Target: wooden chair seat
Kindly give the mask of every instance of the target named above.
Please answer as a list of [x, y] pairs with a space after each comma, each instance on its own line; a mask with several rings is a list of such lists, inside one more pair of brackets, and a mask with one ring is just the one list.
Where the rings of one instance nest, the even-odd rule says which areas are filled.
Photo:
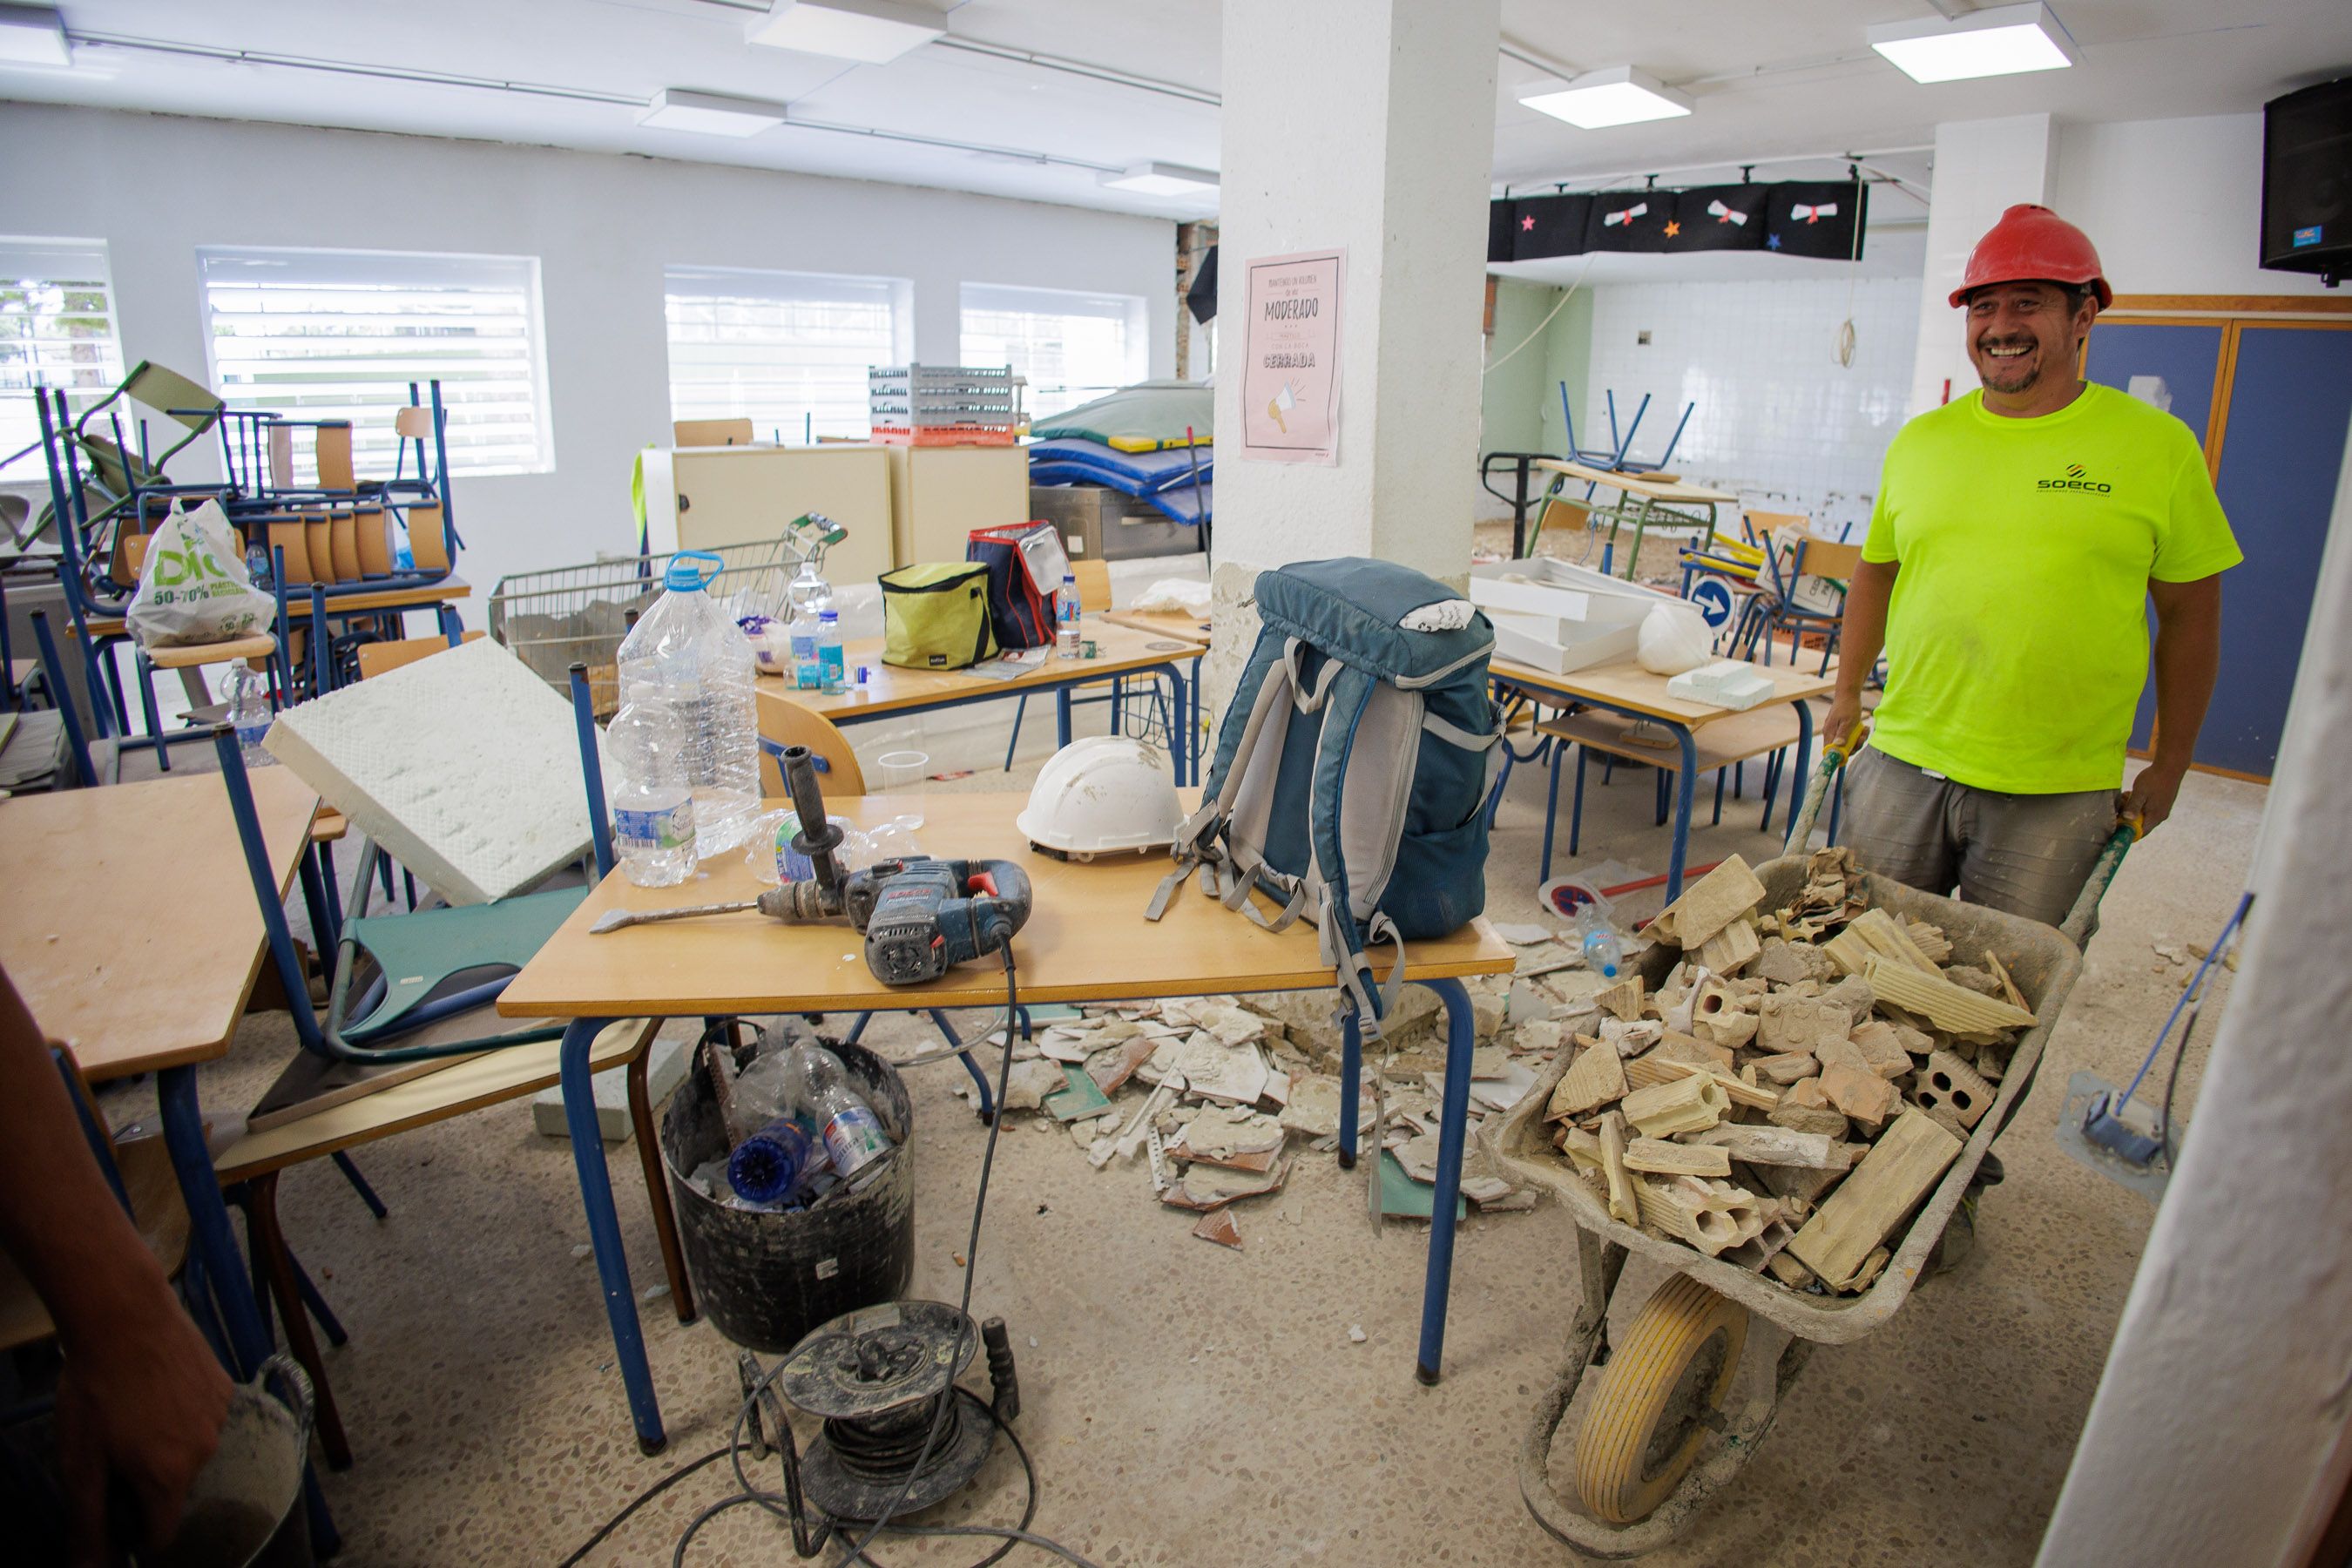
[[[185, 1255], [189, 1231], [188, 1217], [162, 1135], [152, 1134], [120, 1141], [112, 1151], [142, 1237], [169, 1276], [177, 1277]], [[48, 1338], [56, 1331], [44, 1304], [12, 1260], [0, 1253], [0, 1352]]]
[[[530, 1095], [559, 1082], [560, 1041], [546, 1041], [405, 1066], [430, 1069], [257, 1132], [249, 1131], [215, 1160], [224, 1183], [243, 1180], [350, 1150], [400, 1132], [455, 1118], [478, 1109]], [[601, 1032], [590, 1048], [592, 1071], [628, 1064], [648, 1049], [660, 1021], [647, 1018], [618, 1021]]]
[[[1772, 702], [1708, 722], [1693, 731], [1698, 772], [1705, 773], [1796, 744], [1800, 721], [1790, 703]], [[1670, 773], [1680, 769], [1681, 752], [1661, 725], [1657, 732], [1667, 743], [1651, 746], [1626, 738], [1636, 721], [1617, 713], [1588, 710], [1539, 723], [1538, 732], [1622, 758], [1650, 763]]]
[[278, 645], [274, 636], [266, 632], [210, 643], [142, 649], [149, 663], [158, 669], [174, 669], [203, 667], [247, 659], [265, 659], [274, 657]]

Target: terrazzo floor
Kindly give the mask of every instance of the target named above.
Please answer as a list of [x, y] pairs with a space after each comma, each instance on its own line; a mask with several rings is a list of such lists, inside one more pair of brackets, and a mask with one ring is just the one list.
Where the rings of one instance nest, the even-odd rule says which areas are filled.
[[[1424, 1389], [1412, 1376], [1426, 1243], [1419, 1223], [1369, 1226], [1357, 1178], [1310, 1154], [1280, 1195], [1240, 1206], [1241, 1252], [1192, 1239], [1191, 1215], [1156, 1204], [1139, 1165], [1093, 1171], [1066, 1135], [1018, 1114], [1003, 1132], [973, 1288], [974, 1314], [1008, 1320], [1024, 1401], [1017, 1426], [1041, 1480], [1034, 1528], [1099, 1564], [1562, 1564], [1570, 1555], [1534, 1524], [1518, 1497], [1515, 1460], [1579, 1295], [1573, 1230], [1559, 1208], [1469, 1218], [1461, 1227], [1442, 1384]], [[2196, 775], [2175, 817], [2124, 866], [2034, 1090], [1999, 1145], [2009, 1180], [1983, 1199], [1976, 1252], [1868, 1338], [1816, 1352], [1747, 1471], [1656, 1563], [1770, 1568], [2026, 1563], [2055, 1498], [2152, 1217], [2148, 1204], [2067, 1161], [2051, 1132], [2071, 1072], [2129, 1073], [2183, 978], [2150, 944], [2208, 938], [2224, 921], [2251, 856], [2265, 790]], [[324, 1162], [288, 1172], [280, 1194], [286, 1231], [352, 1333], [327, 1360], [357, 1458], [348, 1473], [321, 1473], [352, 1564], [557, 1563], [642, 1488], [725, 1442], [737, 1408], [735, 1351], [707, 1322], [681, 1328], [660, 1299], [642, 1310], [669, 1447], [646, 1458], [632, 1439], [566, 1144], [534, 1134], [527, 1103], [512, 1103], [391, 1140], [358, 1153], [392, 1215], [376, 1223]], [[963, 1075], [945, 1064], [909, 1073], [918, 1128], [915, 1296], [953, 1300], [985, 1130], [951, 1089]], [[1531, 919], [1545, 781], [1531, 768], [1512, 779], [1491, 850], [1489, 914]], [[674, 1485], [585, 1560], [598, 1564], [667, 1562], [686, 1522], [734, 1488], [722, 1462]], [[1667, 836], [1652, 825], [1650, 779], [1625, 773], [1588, 795], [1585, 853], [1663, 870]], [[284, 1015], [255, 1015], [203, 1087], [208, 1106], [248, 1105], [295, 1047]], [[741, 1507], [711, 1521], [686, 1560], [697, 1564], [795, 1562], [784, 1527]], [[1021, 1511], [1020, 1467], [1001, 1446], [971, 1488], [925, 1521], [1011, 1524]], [[634, 1150], [608, 1150], [635, 1287], [663, 1279]], [[1693, 864], [1774, 852], [1752, 797], [1694, 833]], [[972, 1563], [987, 1542], [889, 1540], [875, 1557], [892, 1565]], [[866, 1042], [902, 1058], [933, 1042], [927, 1028], [878, 1019]], [[1019, 767], [936, 788], [1026, 788], [1042, 753]], [[106, 1097], [118, 1121], [152, 1110], [151, 1089], [126, 1085]], [[1655, 1280], [1637, 1264], [1619, 1291], [1621, 1322]], [[2181, 1077], [2191, 1112], [2206, 1034]]]

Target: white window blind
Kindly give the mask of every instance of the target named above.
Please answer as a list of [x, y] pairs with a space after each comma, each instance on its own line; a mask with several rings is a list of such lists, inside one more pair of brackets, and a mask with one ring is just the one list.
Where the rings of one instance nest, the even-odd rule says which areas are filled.
[[1144, 379], [1147, 363], [1142, 300], [1139, 297], [966, 283], [961, 296], [961, 363], [977, 366], [1009, 365], [1027, 381], [1025, 405], [1034, 423]]
[[[364, 477], [389, 475], [395, 454], [394, 411], [410, 402], [410, 385], [428, 403], [430, 380], [441, 382], [449, 467], [456, 475], [541, 472], [551, 469], [537, 258], [205, 247], [198, 252], [213, 384], [232, 407], [273, 410], [292, 420], [348, 419], [352, 425], [356, 466]], [[312, 479], [310, 442], [297, 438], [297, 483]]]
[[670, 267], [665, 274], [671, 404], [674, 420], [750, 417], [757, 438], [800, 442], [811, 435], [863, 438], [868, 433], [867, 372], [873, 366], [905, 363], [900, 332], [909, 286], [897, 279], [749, 269]]
[[[39, 426], [35, 387], [66, 390], [69, 409], [77, 416], [122, 380], [125, 373], [116, 328], [106, 245], [101, 241], [0, 237], [0, 482], [46, 486], [47, 469], [37, 447]], [[35, 449], [13, 461], [6, 460], [28, 446]], [[135, 445], [136, 434], [126, 423], [125, 437]]]

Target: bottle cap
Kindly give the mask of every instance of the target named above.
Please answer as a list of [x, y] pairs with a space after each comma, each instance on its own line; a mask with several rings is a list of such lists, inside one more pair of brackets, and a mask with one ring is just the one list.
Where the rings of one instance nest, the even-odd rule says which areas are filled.
[[828, 609], [819, 612], [819, 618], [821, 623], [831, 624], [838, 622], [838, 613], [834, 610]]

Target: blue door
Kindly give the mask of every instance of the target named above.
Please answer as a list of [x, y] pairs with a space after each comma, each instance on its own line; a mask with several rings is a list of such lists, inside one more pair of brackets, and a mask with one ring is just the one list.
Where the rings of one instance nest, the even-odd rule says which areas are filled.
[[[2209, 426], [2214, 385], [2225, 329], [2218, 324], [2116, 322], [2095, 325], [2087, 341], [2085, 379], [2129, 392], [2134, 379], [2153, 377], [2168, 398], [2170, 412], [2182, 420], [2202, 443]], [[2130, 742], [2131, 747], [2144, 752], [2151, 743], [2155, 709], [2153, 669], [2140, 697]], [[2151, 646], [2155, 626], [2150, 614]]]
[[2238, 329], [2235, 364], [2216, 485], [2247, 561], [2225, 575], [2222, 647], [2218, 686], [2195, 752], [2199, 763], [2268, 777], [2274, 769], [2352, 418], [2352, 330], [2305, 325], [2248, 325]]

